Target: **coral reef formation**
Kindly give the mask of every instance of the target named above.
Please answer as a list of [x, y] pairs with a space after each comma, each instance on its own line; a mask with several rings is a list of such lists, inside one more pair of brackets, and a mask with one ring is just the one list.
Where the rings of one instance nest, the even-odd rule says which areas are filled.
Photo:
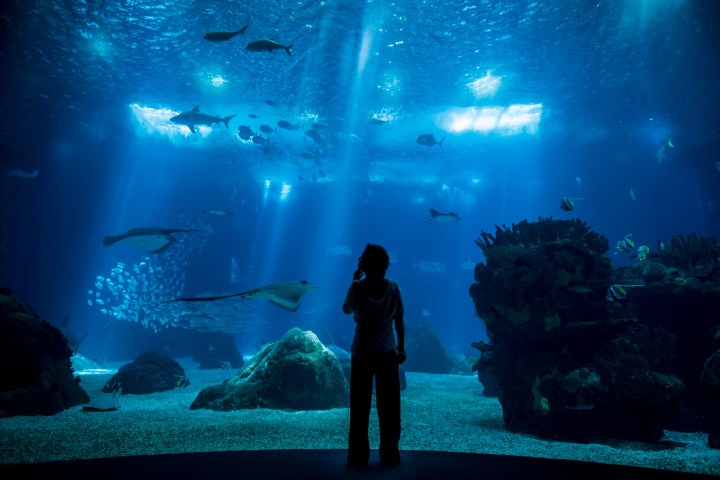
[[469, 290], [477, 312], [486, 324], [490, 344], [474, 344], [483, 354], [474, 369], [493, 372], [506, 426], [509, 430], [536, 434], [544, 437], [586, 440], [596, 437], [626, 438], [653, 441], [661, 439], [664, 419], [673, 412], [684, 389], [683, 381], [673, 373], [675, 336], [660, 326], [649, 327], [639, 323], [632, 302], [609, 296], [609, 288], [618, 286], [610, 260], [606, 256], [609, 241], [580, 220], [557, 220], [541, 218], [536, 222], [524, 221], [511, 227], [497, 227], [494, 236], [484, 231], [475, 243], [483, 250], [486, 260], [475, 267], [475, 282]]
[[205, 388], [198, 395], [191, 405], [191, 409], [203, 408], [223, 411], [243, 409], [266, 408], [289, 410], [319, 410], [345, 407], [349, 406], [349, 386], [337, 357], [323, 345], [315, 334], [295, 327], [289, 330], [279, 341], [266, 344], [233, 378], [222, 384]]
[[68, 341], [58, 329], [40, 318], [36, 313], [13, 297], [10, 289], [2, 288], [0, 292], [0, 417], [19, 415], [53, 415], [71, 407], [86, 403], [91, 399], [85, 390], [79, 386], [80, 377], [74, 377], [71, 362], [72, 352], [68, 346]]

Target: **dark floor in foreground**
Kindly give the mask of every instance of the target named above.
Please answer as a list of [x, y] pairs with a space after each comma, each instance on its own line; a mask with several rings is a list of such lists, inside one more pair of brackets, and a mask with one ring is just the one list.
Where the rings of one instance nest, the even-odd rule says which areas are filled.
[[34, 478], [113, 479], [134, 480], [140, 478], [196, 479], [231, 478], [244, 480], [357, 479], [467, 480], [520, 479], [538, 480], [547, 479], [621, 479], [625, 480], [646, 479], [716, 479], [720, 477], [571, 461], [506, 456], [419, 451], [401, 451], [402, 463], [394, 468], [388, 468], [379, 463], [376, 450], [372, 452], [370, 464], [364, 470], [355, 470], [345, 467], [345, 450], [258, 450], [127, 457], [33, 464], [0, 465], [0, 478]]

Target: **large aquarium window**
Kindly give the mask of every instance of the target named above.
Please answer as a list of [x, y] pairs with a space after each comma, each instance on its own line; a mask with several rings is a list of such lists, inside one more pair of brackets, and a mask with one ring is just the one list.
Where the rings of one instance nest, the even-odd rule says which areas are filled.
[[720, 18], [715, 0], [414, 1], [406, 0], [245, 1], [231, 0], [5, 0], [0, 10], [0, 475], [131, 475], [144, 465], [168, 475], [215, 474], [238, 463], [249, 477], [334, 478], [363, 474], [426, 478], [515, 476], [661, 478], [720, 477], [720, 89]]

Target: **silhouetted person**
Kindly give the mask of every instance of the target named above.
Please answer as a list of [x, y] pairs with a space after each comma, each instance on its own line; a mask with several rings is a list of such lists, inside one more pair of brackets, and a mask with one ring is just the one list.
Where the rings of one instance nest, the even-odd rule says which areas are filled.
[[[374, 377], [376, 388], [376, 406], [379, 420], [380, 440], [379, 456], [385, 465], [394, 466], [400, 462], [399, 443], [401, 429], [399, 364], [405, 362], [404, 339], [404, 307], [397, 282], [384, 278], [390, 262], [389, 257], [383, 246], [368, 243], [360, 258], [345, 300], [343, 304], [343, 312], [347, 314], [353, 313], [356, 325], [351, 351], [350, 396], [350, 426], [347, 465], [353, 467], [366, 466], [370, 455], [368, 432]], [[393, 332], [393, 323], [397, 337], [397, 343]]]

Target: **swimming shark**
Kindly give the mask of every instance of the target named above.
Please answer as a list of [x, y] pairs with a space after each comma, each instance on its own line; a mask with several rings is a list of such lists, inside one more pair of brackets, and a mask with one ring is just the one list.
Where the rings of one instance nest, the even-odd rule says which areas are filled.
[[160, 253], [166, 250], [172, 243], [176, 241], [172, 234], [182, 232], [198, 232], [204, 230], [196, 229], [165, 229], [157, 227], [141, 227], [134, 228], [122, 234], [106, 236], [103, 239], [103, 245], [107, 247], [115, 243], [122, 241], [132, 244], [150, 253]]
[[254, 299], [264, 299], [277, 306], [288, 311], [293, 312], [297, 311], [304, 296], [310, 292], [318, 289], [321, 287], [310, 284], [305, 280], [299, 281], [291, 281], [275, 284], [268, 285], [244, 292], [226, 295], [202, 297], [185, 297], [166, 301], [161, 303], [166, 303], [182, 301], [191, 302], [199, 302], [212, 301], [236, 297], [242, 297]]
[[169, 119], [170, 121], [176, 124], [184, 125], [188, 127], [192, 133], [196, 133], [195, 125], [211, 125], [215, 123], [224, 123], [227, 129], [229, 126], [229, 121], [237, 115], [235, 114], [224, 117], [221, 117], [207, 114], [199, 111], [199, 106], [195, 106], [191, 111], [183, 112]]
[[431, 215], [431, 218], [426, 220], [425, 223], [430, 221], [443, 222], [455, 222], [461, 219], [456, 213], [452, 212], [441, 212], [434, 209], [430, 207], [429, 211]]

